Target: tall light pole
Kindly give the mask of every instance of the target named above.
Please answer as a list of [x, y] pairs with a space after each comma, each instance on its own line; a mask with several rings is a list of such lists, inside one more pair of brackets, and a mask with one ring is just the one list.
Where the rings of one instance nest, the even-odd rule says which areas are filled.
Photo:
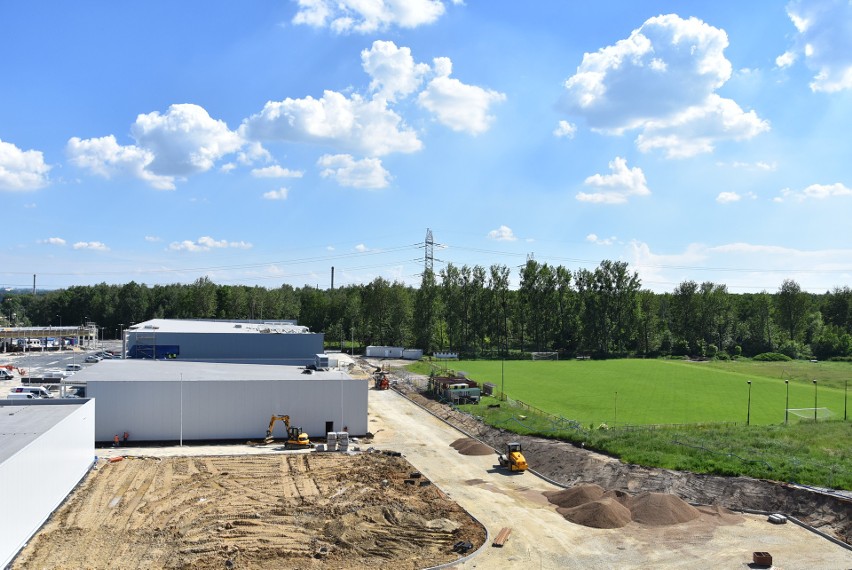
[[63, 349], [64, 340], [62, 330], [62, 319], [61, 315], [58, 314], [55, 316], [59, 318], [59, 343], [60, 347], [59, 350], [62, 351]]
[[848, 393], [848, 380], [845, 381], [844, 396], [844, 421], [846, 421], [848, 416], [847, 415]]
[[813, 378], [814, 392], [814, 420], [816, 423], [817, 419], [817, 380]]
[[504, 362], [507, 355], [508, 347], [508, 337], [507, 314], [507, 305], [505, 297], [505, 290], [503, 294], [504, 296], [502, 306], [503, 306], [504, 320], [504, 344], [503, 359], [501, 359], [501, 400], [505, 401], [506, 398], [505, 393], [505, 383]]
[[750, 424], [750, 411], [751, 393], [752, 381], [750, 380], [746, 383], [748, 383], [748, 394], [747, 415], [747, 426], [751, 425]]
[[785, 380], [786, 390], [786, 394], [785, 415], [785, 424], [786, 426], [788, 422], [789, 406], [789, 380]]

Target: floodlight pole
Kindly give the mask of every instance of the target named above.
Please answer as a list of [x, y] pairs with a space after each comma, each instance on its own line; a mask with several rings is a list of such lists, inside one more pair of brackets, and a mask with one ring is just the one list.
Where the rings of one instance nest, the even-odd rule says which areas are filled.
[[750, 380], [746, 383], [748, 383], [748, 394], [747, 415], [747, 426], [751, 425], [750, 424], [750, 411], [751, 393], [752, 381]]
[[507, 313], [507, 306], [505, 296], [505, 290], [502, 306], [503, 304], [504, 320], [504, 346], [503, 357], [501, 360], [501, 400], [506, 401], [505, 388], [505, 379], [504, 364], [508, 349], [508, 336]]
[[848, 380], [845, 381], [844, 398], [844, 421], [847, 421], [847, 416], [848, 394]]
[[788, 423], [789, 405], [789, 380], [785, 380], [786, 390], [786, 395], [785, 416], [785, 425], [789, 424]]
[[817, 380], [813, 378], [814, 392], [814, 420], [816, 423], [817, 419], [817, 405], [818, 407], [817, 400]]

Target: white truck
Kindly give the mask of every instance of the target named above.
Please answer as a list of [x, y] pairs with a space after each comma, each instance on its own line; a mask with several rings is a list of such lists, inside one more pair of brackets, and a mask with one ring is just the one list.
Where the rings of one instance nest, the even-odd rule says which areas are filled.
[[14, 374], [9, 370], [5, 368], [0, 368], [0, 380], [11, 380], [15, 378]]

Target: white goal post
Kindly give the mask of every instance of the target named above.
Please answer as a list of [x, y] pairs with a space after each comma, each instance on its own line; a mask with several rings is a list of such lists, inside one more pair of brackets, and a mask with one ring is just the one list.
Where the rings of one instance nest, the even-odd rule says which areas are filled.
[[530, 352], [532, 360], [558, 360], [558, 352]]
[[795, 408], [786, 410], [789, 414], [805, 420], [810, 419], [828, 419], [834, 415], [830, 409], [823, 407], [818, 408]]

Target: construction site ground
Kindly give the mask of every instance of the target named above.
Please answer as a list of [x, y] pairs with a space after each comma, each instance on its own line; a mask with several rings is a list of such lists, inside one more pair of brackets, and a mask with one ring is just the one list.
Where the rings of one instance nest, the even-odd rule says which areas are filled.
[[[369, 402], [370, 442], [360, 441], [361, 454], [283, 452], [276, 446], [233, 445], [99, 449], [99, 464], [15, 560], [13, 568], [369, 568], [392, 565], [401, 568], [427, 568], [457, 560], [454, 568], [500, 569], [528, 567], [602, 569], [761, 568], [753, 563], [753, 552], [770, 552], [776, 569], [852, 569], [852, 552], [795, 524], [773, 525], [763, 516], [705, 508], [689, 521], [672, 524], [647, 524], [633, 520], [618, 528], [597, 528], [570, 522], [549, 498], [564, 488], [530, 473], [512, 474], [499, 467], [496, 454], [463, 453], [465, 435], [394, 390], [371, 389]], [[541, 445], [527, 456], [532, 465], [558, 462], [562, 456], [556, 446]], [[490, 546], [503, 527], [512, 529], [503, 548]], [[459, 542], [471, 542], [473, 548], [466, 559], [452, 549]], [[610, 485], [603, 457], [601, 486]], [[112, 464], [110, 457], [129, 456]], [[402, 452], [400, 458], [384, 451]]]

